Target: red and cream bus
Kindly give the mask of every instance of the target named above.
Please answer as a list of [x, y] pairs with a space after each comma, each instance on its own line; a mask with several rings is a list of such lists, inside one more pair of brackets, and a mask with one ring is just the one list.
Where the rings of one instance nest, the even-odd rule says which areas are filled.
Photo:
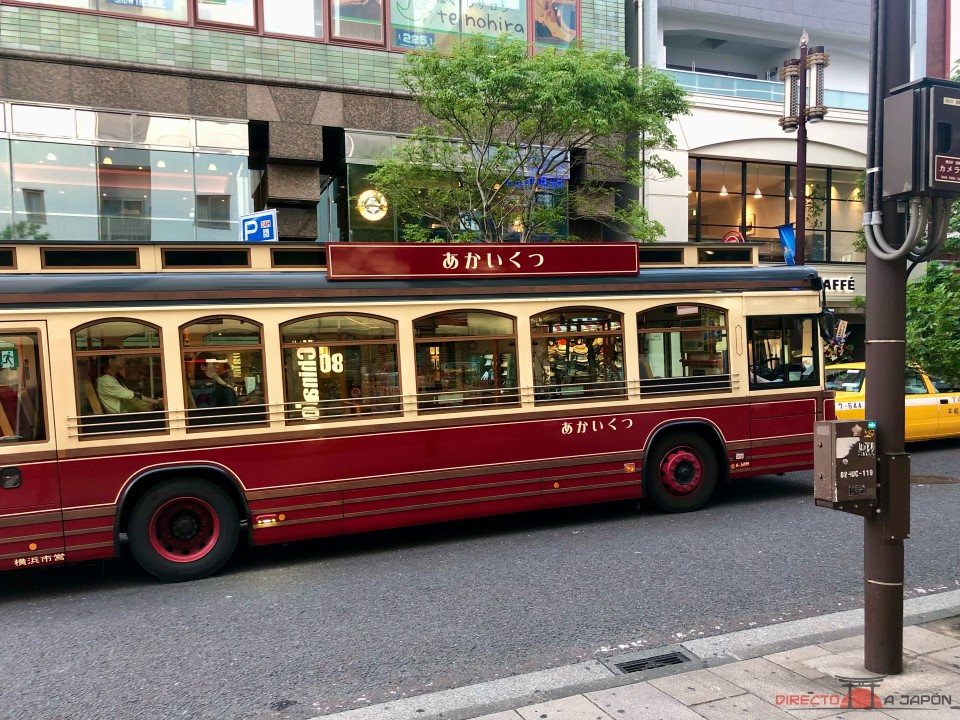
[[125, 547], [148, 572], [167, 581], [205, 577], [223, 566], [240, 542], [258, 545], [478, 516], [647, 497], [666, 512], [694, 511], [706, 504], [718, 481], [811, 468], [813, 422], [833, 417], [832, 393], [823, 390], [820, 278], [810, 267], [760, 266], [751, 245], [376, 245], [183, 247], [0, 247], [0, 568], [8, 570], [115, 557]]

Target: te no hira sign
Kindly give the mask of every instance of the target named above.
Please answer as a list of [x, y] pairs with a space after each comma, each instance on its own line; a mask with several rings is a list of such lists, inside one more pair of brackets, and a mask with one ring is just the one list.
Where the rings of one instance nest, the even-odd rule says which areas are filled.
[[637, 245], [633, 243], [523, 244], [450, 244], [332, 243], [327, 245], [327, 271], [329, 280], [428, 279], [486, 277], [510, 277], [636, 275], [639, 269]]

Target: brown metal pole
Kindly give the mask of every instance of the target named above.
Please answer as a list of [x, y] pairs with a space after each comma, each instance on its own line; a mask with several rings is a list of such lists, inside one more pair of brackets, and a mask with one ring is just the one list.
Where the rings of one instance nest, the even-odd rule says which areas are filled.
[[800, 43], [798, 112], [797, 157], [796, 182], [797, 186], [796, 199], [796, 234], [795, 265], [800, 266], [805, 264], [805, 227], [806, 197], [805, 193], [806, 175], [807, 136], [806, 121], [807, 85], [807, 65], [808, 43], [805, 31]]
[[[905, 362], [906, 260], [885, 261], [868, 252], [866, 265], [867, 289], [866, 314], [866, 365], [868, 369], [866, 396], [866, 417], [877, 421], [880, 508], [877, 516], [866, 519], [864, 528], [865, 668], [874, 673], [897, 674], [903, 671], [903, 624], [904, 539], [909, 527], [909, 459], [904, 453], [904, 368]], [[884, 98], [893, 87], [909, 82], [909, 41], [906, 29], [910, 27], [909, 2], [879, 0], [883, 22], [876, 30], [879, 38], [878, 66], [880, 81], [875, 89]], [[898, 212], [897, 201], [882, 202], [882, 231], [889, 245], [899, 247], [905, 239], [904, 215]], [[881, 133], [883, 128], [874, 126], [874, 132]]]
[[948, 51], [949, 44], [950, 22], [949, 0], [927, 0], [927, 41], [926, 64], [926, 77], [948, 78], [950, 74]]

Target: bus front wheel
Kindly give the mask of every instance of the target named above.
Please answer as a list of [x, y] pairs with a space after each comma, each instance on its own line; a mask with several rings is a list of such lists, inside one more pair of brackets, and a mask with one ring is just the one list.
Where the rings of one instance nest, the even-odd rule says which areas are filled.
[[647, 494], [661, 510], [674, 513], [698, 510], [707, 503], [717, 485], [718, 471], [715, 451], [701, 435], [689, 432], [674, 432], [656, 441], [646, 464], [645, 482]]
[[131, 514], [128, 529], [129, 547], [134, 558], [145, 570], [161, 580], [177, 582], [203, 578], [216, 572], [229, 560], [235, 549], [240, 534], [237, 510], [229, 497], [220, 487], [206, 480], [194, 479], [182, 479], [163, 483], [148, 491], [136, 504]]

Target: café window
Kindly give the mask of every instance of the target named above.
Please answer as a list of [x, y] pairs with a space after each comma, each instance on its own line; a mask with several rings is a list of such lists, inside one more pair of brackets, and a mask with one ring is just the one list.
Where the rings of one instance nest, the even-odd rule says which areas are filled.
[[817, 385], [819, 381], [819, 343], [815, 319], [811, 317], [781, 316], [747, 318], [749, 381], [751, 390], [770, 390], [784, 387]]
[[331, 24], [331, 34], [334, 38], [361, 42], [382, 43], [384, 39], [383, 14], [383, 8], [381, 0], [330, 0]]
[[262, 332], [259, 325], [242, 318], [224, 317], [208, 317], [196, 321], [180, 329], [185, 404], [188, 428], [241, 423], [263, 423], [268, 419], [265, 401]]
[[419, 409], [443, 409], [467, 406], [512, 404], [518, 402], [516, 340], [515, 321], [513, 317], [475, 310], [437, 313], [414, 321], [416, 370]]
[[82, 326], [72, 331], [77, 405], [79, 412], [79, 430], [81, 435], [133, 433], [166, 430], [160, 328], [136, 320], [116, 319]]
[[255, 26], [255, 13], [254, 0], [196, 0], [196, 18], [198, 22], [251, 27]]
[[403, 410], [399, 384], [396, 322], [385, 318], [356, 314], [311, 316], [291, 322], [281, 327], [285, 385], [285, 417], [287, 421], [310, 421], [396, 414]]
[[534, 366], [535, 400], [541, 402], [622, 397], [625, 390], [623, 356], [622, 315], [608, 310], [578, 307], [553, 310], [531, 317], [531, 337]]
[[677, 304], [664, 306], [638, 313], [639, 371], [641, 394], [663, 394], [727, 390], [731, 387], [729, 368], [726, 311], [720, 308], [698, 305]]

